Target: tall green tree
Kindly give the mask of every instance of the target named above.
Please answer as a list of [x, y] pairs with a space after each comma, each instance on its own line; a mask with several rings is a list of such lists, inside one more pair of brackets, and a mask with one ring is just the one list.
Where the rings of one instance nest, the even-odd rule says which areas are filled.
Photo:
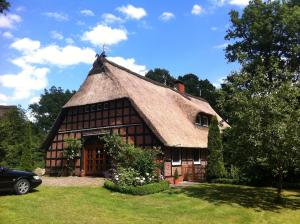
[[26, 170], [32, 170], [34, 162], [33, 161], [33, 154], [32, 147], [33, 149], [32, 138], [31, 125], [28, 121], [27, 128], [25, 136], [25, 142], [24, 142], [21, 154], [21, 158], [20, 163], [21, 168], [25, 169]]
[[218, 126], [218, 122], [216, 117], [214, 116], [211, 121], [210, 126], [209, 124], [208, 141], [208, 149], [209, 153], [208, 157], [207, 174], [207, 178], [209, 179], [225, 177], [226, 173], [224, 165], [222, 147], [222, 143], [220, 131]]
[[52, 126], [62, 107], [71, 97], [75, 92], [76, 91], [65, 90], [65, 91], [60, 87], [58, 87], [52, 86], [49, 90], [45, 89], [43, 94], [41, 96], [40, 102], [29, 105], [29, 109], [30, 109], [33, 115], [36, 120], [36, 126], [40, 129], [45, 132], [49, 131]]
[[226, 38], [233, 42], [226, 48], [226, 56], [229, 62], [237, 61], [241, 63], [242, 67], [241, 71], [229, 75], [222, 87], [223, 96], [221, 103], [225, 109], [231, 125], [230, 130], [226, 131], [227, 139], [225, 146], [225, 152], [230, 151], [233, 162], [243, 170], [250, 170], [257, 166], [264, 167], [273, 174], [277, 183], [278, 197], [280, 199], [284, 174], [289, 170], [297, 168], [300, 154], [299, 136], [300, 96], [299, 76], [300, 66], [299, 54], [300, 26], [299, 1], [271, 1], [263, 2], [259, 0], [251, 1], [240, 16], [236, 10], [230, 13], [232, 25], [227, 34]]
[[175, 86], [174, 85], [175, 78], [170, 74], [168, 70], [159, 68], [155, 68], [154, 70], [151, 70], [146, 73], [145, 77], [146, 77], [153, 80], [171, 87]]

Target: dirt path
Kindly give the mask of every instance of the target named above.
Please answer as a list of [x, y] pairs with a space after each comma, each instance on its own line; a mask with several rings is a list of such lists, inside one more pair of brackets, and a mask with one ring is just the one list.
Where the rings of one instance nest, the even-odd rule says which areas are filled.
[[45, 186], [103, 186], [105, 180], [104, 178], [92, 177], [78, 177], [74, 176], [66, 177], [53, 177], [43, 176], [42, 178], [43, 182], [42, 185]]

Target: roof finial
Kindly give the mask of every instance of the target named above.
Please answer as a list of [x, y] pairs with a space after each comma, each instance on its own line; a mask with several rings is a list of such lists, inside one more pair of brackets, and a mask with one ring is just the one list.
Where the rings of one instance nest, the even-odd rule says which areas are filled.
[[105, 44], [103, 44], [102, 47], [102, 52], [100, 56], [105, 57], [106, 57], [105, 46]]

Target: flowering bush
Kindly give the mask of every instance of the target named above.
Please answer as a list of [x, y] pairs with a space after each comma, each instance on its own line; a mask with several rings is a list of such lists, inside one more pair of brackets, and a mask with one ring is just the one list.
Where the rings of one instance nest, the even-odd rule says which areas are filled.
[[158, 173], [159, 164], [156, 161], [160, 151], [159, 149], [145, 149], [139, 148], [129, 144], [124, 144], [119, 136], [109, 135], [104, 137], [105, 144], [104, 147], [105, 151], [108, 153], [112, 160], [112, 165], [113, 169], [112, 176], [112, 180], [115, 184], [122, 185], [128, 185], [139, 186], [160, 181], [160, 176]]
[[76, 161], [79, 155], [82, 145], [80, 140], [72, 138], [68, 138], [64, 140], [67, 144], [67, 145], [66, 149], [63, 152], [63, 154], [67, 161], [65, 167], [67, 171], [68, 175], [73, 175], [74, 173]]

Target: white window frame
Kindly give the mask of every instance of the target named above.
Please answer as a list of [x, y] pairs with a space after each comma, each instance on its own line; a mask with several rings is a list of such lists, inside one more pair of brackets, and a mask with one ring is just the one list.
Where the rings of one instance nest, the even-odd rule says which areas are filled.
[[180, 156], [182, 156], [181, 151], [180, 149], [176, 149], [174, 150], [178, 150], [179, 154], [179, 161], [174, 161], [173, 158], [173, 152], [175, 151], [172, 151], [172, 165], [181, 165], [181, 161], [182, 157]]
[[[197, 150], [199, 154], [199, 160], [197, 161], [194, 160], [194, 154], [193, 157], [193, 163], [197, 165], [201, 164], [201, 158], [200, 157], [201, 153], [200, 155], [200, 150], [201, 149]], [[193, 153], [195, 153], [194, 151]]]
[[[202, 115], [201, 114], [201, 121], [200, 119], [201, 123], [201, 126], [208, 127], [208, 116]], [[203, 121], [202, 120], [206, 120], [205, 124], [201, 122]]]

